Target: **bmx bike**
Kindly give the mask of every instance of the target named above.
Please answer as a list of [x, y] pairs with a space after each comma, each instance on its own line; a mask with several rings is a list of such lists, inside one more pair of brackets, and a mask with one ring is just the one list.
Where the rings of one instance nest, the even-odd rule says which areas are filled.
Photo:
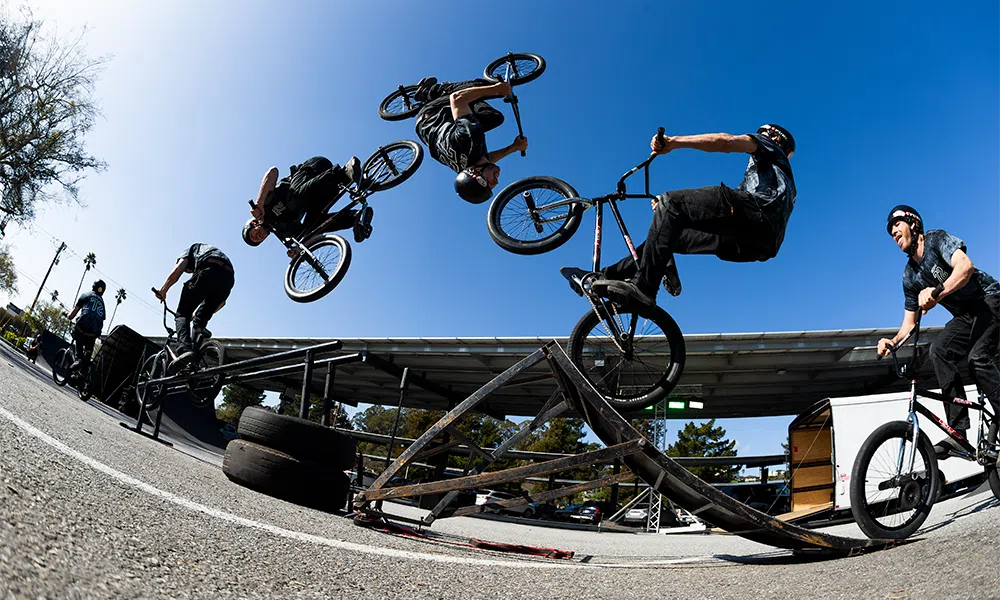
[[90, 385], [90, 379], [92, 363], [88, 363], [87, 368], [83, 369], [79, 366], [75, 368], [70, 368], [77, 359], [75, 340], [70, 346], [57, 351], [52, 368], [53, 381], [62, 388], [68, 384], [76, 390], [80, 399], [86, 401], [91, 398]]

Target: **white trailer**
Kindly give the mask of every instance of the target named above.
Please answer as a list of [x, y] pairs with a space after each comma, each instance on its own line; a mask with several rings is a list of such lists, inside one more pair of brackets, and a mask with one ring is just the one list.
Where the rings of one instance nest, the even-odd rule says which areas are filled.
[[[875, 429], [887, 422], [907, 419], [909, 391], [895, 393], [827, 399], [815, 405], [794, 420], [789, 426], [792, 513], [783, 518], [797, 518], [831, 509], [838, 511], [850, 508], [850, 483], [855, 459], [863, 443]], [[974, 462], [952, 457], [937, 463], [944, 482], [951, 483], [983, 473], [983, 467]], [[918, 415], [921, 430], [925, 432], [933, 444], [941, 440], [946, 436], [934, 423]], [[967, 433], [973, 446], [978, 445], [980, 410], [970, 410], [971, 426]], [[935, 414], [945, 420], [943, 402], [921, 398], [922, 403]], [[966, 388], [967, 398], [978, 398], [978, 392], [973, 385]]]

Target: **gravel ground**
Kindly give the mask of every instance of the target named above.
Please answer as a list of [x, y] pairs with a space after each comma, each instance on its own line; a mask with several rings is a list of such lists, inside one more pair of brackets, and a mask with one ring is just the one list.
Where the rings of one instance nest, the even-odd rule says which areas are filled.
[[[510, 598], [631, 598], [651, 592], [661, 598], [1000, 598], [997, 503], [986, 489], [936, 506], [921, 540], [889, 550], [837, 560], [810, 561], [731, 536], [657, 536], [566, 531], [473, 519], [444, 519], [434, 524], [433, 533], [447, 539], [479, 538], [557, 547], [578, 552], [574, 560], [557, 562], [513, 556], [382, 534], [354, 526], [348, 518], [305, 509], [231, 484], [215, 465], [128, 432], [105, 413], [50, 385], [45, 373], [4, 349], [0, 352], [0, 598]], [[636, 564], [680, 559], [694, 562], [642, 566]], [[852, 524], [831, 530], [844, 535], [857, 535]]]

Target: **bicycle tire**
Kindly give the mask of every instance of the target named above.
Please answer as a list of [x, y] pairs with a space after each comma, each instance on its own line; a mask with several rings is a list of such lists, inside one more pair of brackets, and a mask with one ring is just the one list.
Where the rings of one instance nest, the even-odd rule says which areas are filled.
[[[291, 262], [286, 270], [285, 283], [285, 290], [288, 297], [294, 301], [302, 303], [311, 302], [321, 299], [336, 287], [346, 274], [351, 262], [351, 248], [346, 239], [339, 235], [331, 233], [326, 233], [311, 238], [304, 243], [305, 247], [315, 255], [325, 248], [336, 248], [339, 253], [329, 270], [324, 263], [325, 277], [316, 271], [305, 259], [305, 255], [300, 253]], [[303, 287], [310, 276], [309, 270], [320, 278], [318, 284], [312, 287]], [[301, 279], [296, 277], [301, 274]]]
[[51, 369], [53, 380], [60, 387], [67, 385], [69, 377], [69, 368], [73, 360], [71, 352], [68, 348], [63, 348], [58, 351]]
[[[502, 190], [491, 203], [487, 215], [488, 233], [497, 245], [512, 253], [522, 255], [537, 255], [556, 249], [568, 241], [580, 226], [584, 209], [584, 203], [575, 203], [551, 210], [556, 211], [553, 216], [538, 215], [543, 219], [554, 219], [549, 223], [536, 225], [532, 219], [523, 195], [524, 192], [532, 192], [533, 201], [537, 195], [542, 202], [536, 202], [536, 206], [545, 206], [566, 199], [579, 197], [575, 189], [567, 183], [557, 178], [546, 176], [533, 176], [513, 182]], [[544, 227], [548, 225], [558, 225], [548, 231], [538, 232], [536, 227]], [[556, 196], [550, 197], [540, 192], [554, 192]], [[532, 234], [542, 236], [535, 239], [528, 239]]]
[[[637, 411], [652, 405], [667, 395], [677, 384], [683, 372], [686, 355], [685, 343], [680, 329], [672, 317], [659, 306], [650, 309], [623, 310], [605, 301], [602, 306], [611, 306], [614, 313], [626, 323], [630, 323], [633, 314], [637, 320], [636, 337], [643, 336], [643, 350], [634, 350], [637, 354], [631, 358], [622, 357], [621, 352], [605, 331], [603, 338], [589, 335], [605, 320], [594, 310], [589, 311], [576, 324], [569, 340], [569, 354], [572, 361], [595, 389], [617, 410], [624, 412]], [[659, 333], [653, 332], [649, 325], [659, 328]], [[584, 352], [587, 347], [592, 348], [590, 353]], [[668, 352], [664, 361], [664, 351]]]
[[[502, 81], [499, 71], [506, 69], [506, 65], [512, 60], [519, 65], [518, 74], [508, 80], [512, 87], [536, 80], [545, 71], [546, 62], [540, 55], [532, 53], [514, 53], [497, 59], [488, 64], [484, 71], [484, 78], [493, 81]], [[531, 69], [522, 69], [530, 65]]]
[[[372, 192], [386, 191], [402, 183], [414, 174], [421, 164], [423, 157], [423, 147], [418, 143], [411, 140], [399, 140], [383, 146], [366, 159], [362, 167], [363, 176], [362, 185]], [[409, 162], [400, 168], [403, 160]]]
[[[415, 116], [423, 105], [423, 103], [418, 101], [413, 97], [418, 87], [417, 85], [410, 85], [396, 90], [384, 98], [381, 102], [378, 109], [378, 113], [381, 118], [388, 121], [398, 121], [407, 119]], [[394, 103], [398, 100], [398, 105]]]
[[[188, 381], [187, 388], [192, 405], [196, 408], [201, 408], [213, 402], [223, 387], [224, 377], [222, 373]], [[198, 370], [203, 370], [214, 367], [221, 366], [225, 361], [225, 347], [220, 343], [214, 340], [210, 340], [203, 343], [199, 350], [199, 357]]]
[[[928, 516], [938, 494], [940, 479], [933, 446], [922, 430], [917, 441], [917, 450], [925, 467], [923, 472], [927, 474], [926, 484], [915, 481], [905, 484], [895, 498], [889, 493], [870, 501], [867, 491], [878, 484], [874, 473], [870, 470], [875, 460], [875, 466], [886, 470], [879, 476], [883, 479], [894, 475], [900, 446], [892, 440], [908, 441], [912, 443], [913, 429], [908, 421], [893, 421], [878, 427], [862, 444], [853, 467], [850, 487], [851, 509], [854, 517], [863, 532], [872, 539], [905, 539], [918, 530]], [[912, 514], [896, 526], [878, 520], [901, 514], [896, 508], [912, 510]], [[889, 442], [886, 452], [875, 456], [885, 443]], [[904, 456], [908, 456], [909, 450], [904, 448]], [[888, 491], [875, 489], [878, 493]]]
[[[165, 351], [161, 351], [146, 360], [141, 369], [137, 383], [142, 383], [165, 376], [167, 372], [167, 360]], [[160, 384], [152, 386], [136, 386], [137, 398], [140, 404], [147, 412], [157, 409], [161, 404], [166, 394], [167, 386]]]
[[[992, 465], [987, 465], [985, 468], [990, 487], [995, 497], [1000, 500], [1000, 466], [996, 460]], [[998, 447], [998, 434], [1000, 434], [1000, 417], [995, 417], [990, 425], [987, 436], [987, 448], [995, 452]]]

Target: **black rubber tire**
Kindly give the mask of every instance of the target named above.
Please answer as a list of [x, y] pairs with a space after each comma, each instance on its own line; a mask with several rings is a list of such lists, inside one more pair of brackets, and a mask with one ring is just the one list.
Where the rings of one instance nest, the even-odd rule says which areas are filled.
[[[197, 408], [201, 408], [213, 402], [220, 392], [224, 382], [224, 374], [220, 374], [192, 380], [186, 384], [192, 405]], [[220, 366], [225, 363], [225, 347], [220, 343], [214, 340], [209, 340], [202, 343], [200, 350], [199, 370]]]
[[[367, 158], [362, 167], [363, 176], [362, 185], [372, 192], [386, 191], [404, 182], [414, 174], [422, 163], [423, 155], [423, 147], [414, 140], [399, 140], [383, 146]], [[388, 164], [383, 157], [383, 152], [390, 158]]]
[[494, 81], [502, 81], [501, 76], [494, 71], [500, 70], [504, 71], [509, 59], [516, 61], [527, 61], [533, 64], [533, 68], [525, 75], [517, 75], [511, 78], [508, 82], [513, 86], [521, 85], [537, 79], [546, 69], [546, 62], [541, 56], [533, 53], [513, 53], [510, 55], [499, 58], [491, 62], [484, 70], [484, 77], [489, 80]]
[[331, 465], [343, 469], [353, 468], [356, 460], [356, 445], [354, 439], [331, 428], [312, 422], [285, 415], [281, 415], [258, 407], [247, 407], [241, 415], [237, 431], [241, 437], [264, 445], [302, 460]]
[[69, 367], [73, 361], [71, 351], [67, 348], [63, 348], [57, 352], [51, 369], [53, 380], [60, 387], [64, 386], [68, 383], [69, 373]]
[[[504, 220], [509, 221], [520, 215], [511, 215], [511, 211], [520, 210], [514, 207], [523, 202], [522, 195], [523, 191], [543, 189], [555, 192], [563, 198], [579, 198], [576, 190], [567, 183], [557, 178], [545, 176], [533, 176], [516, 181], [504, 188], [492, 201], [488, 210], [487, 221], [489, 236], [503, 249], [518, 255], [535, 255], [547, 252], [557, 248], [567, 242], [580, 226], [584, 205], [578, 202], [566, 207], [565, 219], [550, 233], [538, 239], [530, 240], [520, 239], [514, 235], [521, 232], [509, 232], [504, 230]], [[522, 224], [521, 229], [526, 230], [531, 219], [524, 218], [516, 221]], [[523, 210], [527, 217], [526, 205]], [[503, 215], [506, 209], [508, 216]], [[550, 203], [544, 201], [543, 206]], [[561, 211], [556, 217], [562, 216]]]
[[[419, 86], [415, 85], [404, 86], [402, 92], [398, 89], [394, 91], [383, 99], [380, 104], [378, 109], [378, 113], [381, 118], [388, 121], [398, 121], [407, 119], [416, 115], [424, 104], [412, 98], [418, 87]], [[399, 106], [394, 106], [395, 101], [399, 101], [403, 104]], [[403, 94], [407, 95], [405, 101]], [[409, 108], [406, 108], [408, 100]]]
[[[987, 478], [991, 489], [996, 498], [1000, 500], [1000, 465], [994, 464], [986, 467]], [[998, 435], [1000, 435], [1000, 416], [996, 416], [990, 426], [987, 435], [987, 447], [993, 451], [998, 448]]]
[[[850, 487], [851, 509], [856, 521], [864, 533], [873, 539], [904, 539], [916, 532], [930, 513], [940, 485], [940, 478], [933, 446], [922, 430], [917, 443], [918, 451], [929, 472], [927, 484], [918, 486], [919, 495], [913, 508], [913, 515], [898, 525], [882, 524], [877, 520], [890, 514], [888, 501], [869, 503], [865, 487], [873, 457], [883, 444], [892, 440], [913, 440], [912, 427], [908, 421], [893, 421], [880, 426], [867, 438], [860, 448], [853, 467]], [[875, 460], [890, 472], [894, 467], [892, 463], [897, 450], [889, 446], [889, 459]], [[879, 505], [887, 510], [880, 515], [874, 513]]]
[[[167, 369], [167, 357], [165, 351], [161, 351], [156, 354], [147, 358], [140, 372], [137, 384], [153, 379], [157, 379], [166, 375]], [[166, 394], [166, 386], [162, 385], [140, 387], [136, 385], [137, 398], [141, 406], [145, 407], [146, 411], [156, 410], [162, 402]]]
[[[603, 395], [611, 406], [623, 413], [637, 411], [654, 404], [668, 394], [677, 384], [683, 372], [686, 356], [686, 348], [682, 332], [671, 316], [657, 305], [652, 312], [644, 309], [633, 311], [617, 309], [625, 323], [629, 323], [632, 315], [638, 315], [644, 325], [636, 331], [646, 331], [642, 335], [658, 336], [665, 335], [665, 347], [662, 342], [655, 348], [648, 349], [649, 356], [660, 357], [665, 349], [670, 352], [666, 364], [661, 367], [659, 362], [651, 372], [647, 366], [642, 369], [647, 373], [652, 373], [647, 380], [643, 381], [639, 390], [623, 391], [616, 386], [621, 382], [615, 378], [616, 389], [612, 390], [605, 381], [608, 377], [595, 377], [597, 366], [590, 368], [584, 360], [584, 350], [588, 336], [602, 321], [594, 309], [585, 314], [575, 326], [569, 341], [569, 355], [572, 361], [597, 391]], [[609, 338], [604, 337], [601, 346], [603, 350], [605, 363], [615, 359], [619, 350]], [[640, 357], [639, 362], [632, 360], [618, 362], [622, 364], [642, 366], [646, 364]], [[605, 306], [609, 306], [611, 302], [605, 302]], [[650, 326], [655, 327], [656, 331], [651, 330]]]
[[351, 262], [351, 248], [346, 239], [339, 235], [331, 233], [325, 233], [314, 237], [303, 243], [310, 252], [315, 252], [329, 246], [336, 247], [340, 253], [340, 258], [322, 284], [304, 290], [296, 288], [295, 275], [300, 268], [309, 270], [316, 274], [315, 270], [305, 262], [303, 254], [297, 255], [287, 267], [285, 279], [285, 290], [288, 297], [294, 301], [303, 303], [315, 301], [321, 299], [335, 288], [346, 274]]
[[534, 517], [534, 513], [533, 509], [529, 508], [522, 513], [522, 518], [530, 519]]
[[341, 470], [332, 465], [300, 460], [289, 455], [253, 442], [238, 439], [228, 443], [223, 462], [223, 471], [229, 479], [248, 488], [302, 505], [326, 511], [345, 510], [350, 489], [350, 477]]

